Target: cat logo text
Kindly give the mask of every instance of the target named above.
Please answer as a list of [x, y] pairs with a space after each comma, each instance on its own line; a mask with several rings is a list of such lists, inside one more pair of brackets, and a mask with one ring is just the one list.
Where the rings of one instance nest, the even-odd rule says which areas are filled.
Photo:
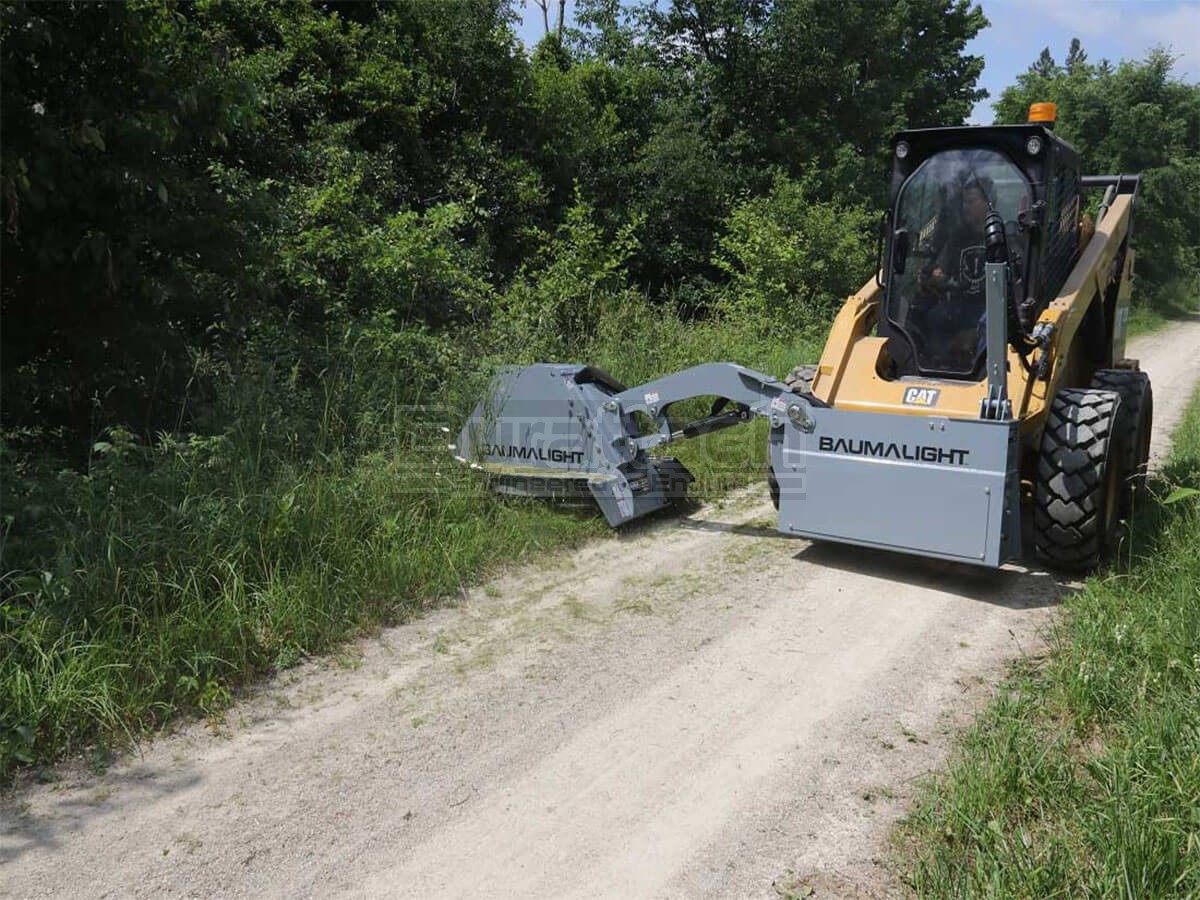
[[908, 405], [927, 407], [933, 407], [937, 405], [940, 393], [940, 389], [915, 387], [910, 387], [905, 389], [903, 397], [903, 404]]

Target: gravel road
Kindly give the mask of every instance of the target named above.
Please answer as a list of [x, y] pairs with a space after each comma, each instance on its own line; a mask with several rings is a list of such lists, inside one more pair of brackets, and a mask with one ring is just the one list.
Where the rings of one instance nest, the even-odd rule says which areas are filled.
[[[0, 803], [0, 894], [7, 896], [268, 896], [542, 897], [745, 896], [881, 896], [899, 891], [886, 865], [888, 828], [902, 813], [918, 778], [941, 763], [954, 731], [971, 717], [1013, 656], [1036, 651], [1054, 608], [1071, 585], [1035, 568], [1012, 566], [993, 572], [777, 536], [764, 484], [683, 517], [636, 528], [508, 574], [465, 595], [461, 603], [285, 673], [236, 706], [219, 727], [199, 722], [152, 743], [98, 775], [64, 764], [56, 784], [24, 785]], [[1159, 456], [1200, 372], [1198, 319], [1138, 340], [1130, 349], [1154, 378]]]

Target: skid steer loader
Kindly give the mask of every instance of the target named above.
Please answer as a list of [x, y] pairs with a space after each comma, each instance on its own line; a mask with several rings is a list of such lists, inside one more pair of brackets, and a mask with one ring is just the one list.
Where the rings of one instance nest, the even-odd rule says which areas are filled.
[[[669, 442], [764, 417], [769, 421], [769, 483], [782, 533], [995, 567], [1022, 554], [1025, 545], [1052, 565], [1082, 570], [1112, 551], [1120, 525], [1145, 477], [1153, 410], [1150, 379], [1124, 354], [1134, 260], [1132, 214], [1140, 180], [1137, 175], [1082, 176], [1076, 151], [1054, 133], [1054, 105], [1034, 104], [1027, 125], [910, 129], [893, 137], [890, 198], [879, 243], [877, 273], [839, 310], [818, 364], [797, 368], [783, 381], [732, 363], [707, 363], [631, 388], [596, 367], [577, 364], [541, 364], [501, 371], [460, 432], [455, 448], [458, 459], [487, 471], [498, 490], [527, 496], [592, 496], [612, 527], [642, 517], [681, 497], [692, 477], [679, 462], [651, 452]], [[674, 403], [710, 395], [720, 399], [709, 415], [673, 431], [668, 413]], [[1084, 191], [1104, 190], [1094, 221], [1083, 213]]]

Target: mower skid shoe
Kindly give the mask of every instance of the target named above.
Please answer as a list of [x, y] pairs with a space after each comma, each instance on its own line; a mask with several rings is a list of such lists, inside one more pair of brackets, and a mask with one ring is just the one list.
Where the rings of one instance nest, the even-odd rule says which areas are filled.
[[638, 430], [633, 418], [604, 409], [622, 386], [609, 376], [597, 377], [596, 370], [577, 364], [540, 364], [501, 370], [459, 434], [456, 454], [461, 461], [488, 472], [506, 493], [549, 498], [591, 494], [610, 525], [615, 527], [656, 511], [678, 500], [693, 479], [685, 467], [672, 458], [652, 456], [637, 446]]

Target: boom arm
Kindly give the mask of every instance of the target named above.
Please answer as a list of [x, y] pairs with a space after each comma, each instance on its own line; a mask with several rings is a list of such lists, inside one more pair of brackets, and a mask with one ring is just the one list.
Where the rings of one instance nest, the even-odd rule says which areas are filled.
[[[779, 425], [788, 405], [782, 395], [794, 396], [788, 387], [773, 377], [732, 363], [708, 363], [677, 372], [625, 391], [605, 403], [605, 412], [629, 414], [641, 412], [655, 420], [657, 433], [635, 439], [636, 446], [642, 450], [648, 450], [682, 437], [694, 437], [747, 421], [752, 416], [762, 416], [772, 419], [774, 425]], [[738, 409], [719, 415], [715, 412], [707, 418], [693, 422], [677, 431], [671, 431], [667, 410], [673, 403], [704, 396], [715, 396], [738, 404]], [[806, 399], [810, 405], [825, 405], [810, 395]]]

